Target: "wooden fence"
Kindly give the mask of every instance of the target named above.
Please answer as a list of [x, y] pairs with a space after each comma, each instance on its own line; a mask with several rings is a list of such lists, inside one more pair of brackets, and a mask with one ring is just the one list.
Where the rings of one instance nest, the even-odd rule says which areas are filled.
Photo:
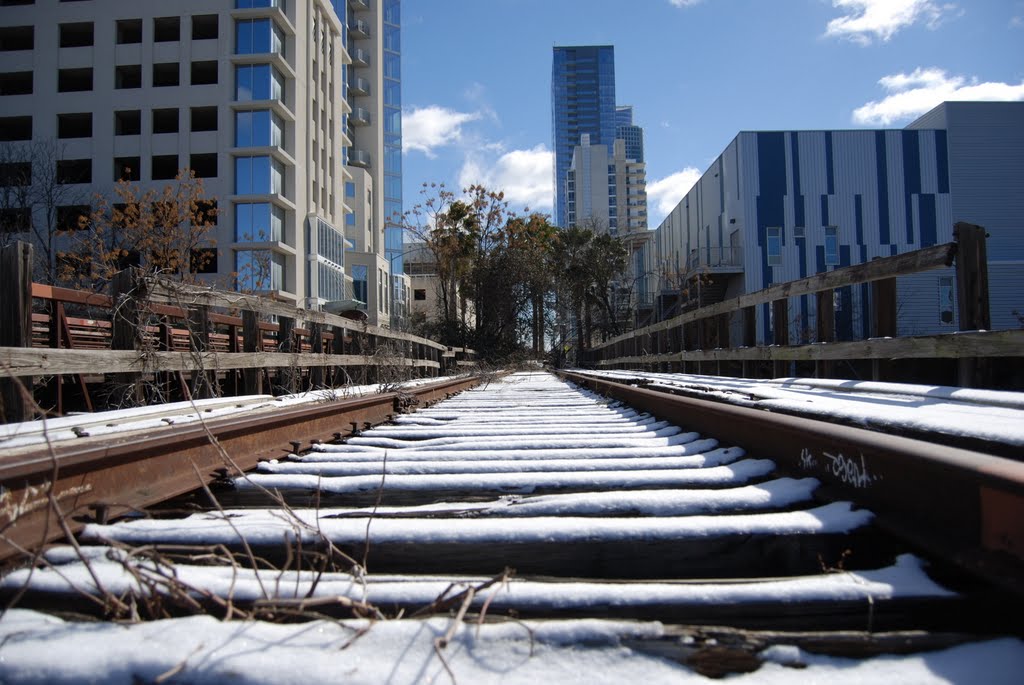
[[112, 282], [110, 295], [38, 284], [31, 281], [32, 245], [19, 242], [0, 250], [0, 397], [6, 422], [30, 419], [35, 401], [42, 400], [49, 412], [59, 415], [73, 409], [94, 409], [164, 400], [229, 395], [295, 392], [304, 389], [363, 383], [396, 383], [407, 378], [445, 375], [474, 356], [471, 350], [453, 349], [427, 339], [358, 322], [350, 318], [295, 307], [280, 300], [186, 284], [132, 270], [122, 271]]
[[[601, 368], [640, 369], [705, 373], [721, 376], [724, 363], [746, 377], [755, 376], [755, 366], [771, 364], [774, 377], [785, 376], [790, 362], [813, 362], [815, 376], [831, 377], [835, 361], [870, 360], [872, 379], [887, 377], [892, 360], [933, 358], [958, 359], [958, 383], [963, 386], [988, 385], [986, 357], [1024, 357], [1024, 330], [990, 331], [985, 229], [968, 223], [955, 224], [955, 241], [779, 284], [676, 316], [595, 345], [584, 354], [583, 365]], [[897, 338], [896, 277], [955, 265], [960, 333]], [[865, 283], [872, 285], [872, 339], [837, 342], [833, 293], [835, 289]], [[816, 295], [816, 342], [790, 343], [789, 299], [805, 295]], [[771, 304], [773, 321], [785, 323], [773, 326], [771, 345], [756, 344], [756, 306]]]

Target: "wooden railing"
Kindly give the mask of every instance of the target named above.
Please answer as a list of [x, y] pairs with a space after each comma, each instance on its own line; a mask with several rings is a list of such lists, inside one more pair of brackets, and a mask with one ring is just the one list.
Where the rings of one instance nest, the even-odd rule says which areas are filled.
[[474, 356], [471, 350], [453, 349], [427, 339], [362, 323], [350, 318], [295, 307], [283, 301], [186, 284], [129, 270], [116, 275], [109, 295], [31, 283], [32, 246], [18, 242], [0, 251], [0, 397], [5, 421], [26, 420], [37, 401], [58, 416], [70, 410], [207, 396], [295, 392], [303, 389], [363, 383], [394, 383], [407, 378], [445, 375]]
[[[782, 283], [652, 324], [593, 346], [584, 355], [581, 365], [602, 368], [667, 370], [722, 375], [723, 363], [747, 377], [757, 374], [755, 367], [770, 363], [774, 377], [784, 376], [790, 362], [813, 362], [816, 376], [831, 377], [834, 361], [870, 360], [872, 378], [884, 377], [891, 360], [914, 358], [959, 359], [958, 382], [964, 386], [986, 384], [986, 365], [978, 359], [990, 357], [1024, 357], [1024, 330], [990, 331], [987, 266], [984, 228], [957, 222], [954, 233], [956, 241]], [[897, 338], [897, 277], [955, 265], [960, 333]], [[866, 340], [836, 342], [834, 289], [865, 283], [872, 284], [872, 337]], [[806, 295], [816, 296], [816, 341], [793, 344], [790, 339], [789, 299]], [[773, 321], [784, 323], [773, 326], [770, 344], [757, 344], [755, 307], [771, 304]]]

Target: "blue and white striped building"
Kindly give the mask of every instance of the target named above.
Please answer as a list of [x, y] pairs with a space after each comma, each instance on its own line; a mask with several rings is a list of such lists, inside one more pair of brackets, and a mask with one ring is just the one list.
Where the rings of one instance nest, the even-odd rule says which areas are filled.
[[[983, 225], [988, 230], [992, 321], [994, 329], [1021, 326], [1014, 310], [1024, 313], [1024, 103], [949, 103], [944, 103], [903, 130], [747, 131], [738, 134], [659, 227], [645, 267], [652, 290], [668, 293], [683, 287], [705, 304], [824, 271], [951, 241], [953, 224], [958, 220]], [[898, 279], [899, 335], [928, 334], [957, 331], [954, 278], [951, 268]], [[839, 339], [857, 339], [871, 336], [869, 285], [836, 291], [836, 328]], [[790, 300], [790, 340], [813, 341], [815, 326], [814, 297]], [[758, 313], [758, 340], [771, 340], [771, 319], [766, 305]], [[666, 296], [661, 304], [662, 314], [672, 313], [665, 303], [677, 299]]]

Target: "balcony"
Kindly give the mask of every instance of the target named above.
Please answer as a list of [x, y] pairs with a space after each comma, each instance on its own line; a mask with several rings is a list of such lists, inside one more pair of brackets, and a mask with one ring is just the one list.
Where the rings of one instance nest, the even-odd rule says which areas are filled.
[[349, 35], [356, 39], [366, 39], [370, 37], [370, 28], [368, 23], [361, 19], [355, 19], [348, 25]]
[[354, 107], [349, 117], [349, 120], [352, 125], [361, 126], [368, 126], [371, 122], [371, 116], [369, 111], [361, 107]]
[[742, 251], [740, 247], [708, 247], [691, 251], [687, 261], [688, 271], [701, 270], [707, 270], [723, 272], [742, 272]]
[[370, 82], [366, 79], [358, 76], [351, 79], [348, 84], [348, 92], [350, 95], [361, 96], [365, 96], [370, 94]]
[[349, 6], [355, 11], [370, 11], [370, 0], [349, 0]]
[[364, 168], [369, 168], [371, 164], [371, 157], [369, 153], [363, 150], [356, 148], [350, 148], [349, 155], [349, 164], [353, 166]]
[[352, 60], [352, 64], [358, 67], [368, 67], [370, 64], [370, 56], [368, 52], [360, 48], [356, 48], [350, 51], [350, 56]]

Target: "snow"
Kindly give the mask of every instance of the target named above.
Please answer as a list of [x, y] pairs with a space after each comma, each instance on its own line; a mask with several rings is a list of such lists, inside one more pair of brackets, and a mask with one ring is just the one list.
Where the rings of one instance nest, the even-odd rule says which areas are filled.
[[[253, 622], [220, 622], [211, 617], [193, 617], [127, 625], [71, 623], [35, 612], [15, 609], [7, 612], [0, 621], [0, 681], [24, 683], [119, 683], [155, 682], [163, 676], [167, 681], [197, 684], [229, 682], [276, 685], [341, 682], [350, 683], [519, 683], [534, 685], [538, 683], [717, 683], [674, 661], [643, 652], [644, 642], [655, 642], [665, 634], [660, 624], [604, 621], [514, 621], [476, 625], [453, 625], [449, 619], [386, 621], [351, 620], [282, 625]], [[885, 681], [922, 685], [983, 682], [990, 685], [1017, 683], [1024, 665], [1024, 642], [1010, 638], [969, 644], [929, 653], [854, 660], [820, 656], [790, 648], [769, 648], [763, 656], [768, 661], [755, 673], [730, 675], [728, 682], [743, 685], [820, 682], [835, 685]], [[451, 630], [453, 634], [444, 647], [435, 647]], [[803, 668], [786, 666], [795, 659]]]
[[[770, 474], [775, 468], [774, 461], [746, 459], [728, 465], [705, 468], [667, 469], [620, 471], [576, 471], [513, 473], [441, 473], [387, 476], [382, 487], [389, 491], [417, 491], [460, 490], [470, 493], [475, 490], [529, 493], [545, 489], [628, 489], [658, 487], [679, 487], [739, 485]], [[255, 473], [235, 479], [235, 487], [240, 490], [275, 489], [319, 490], [335, 494], [377, 491], [382, 486], [381, 475], [323, 477], [316, 475]]]
[[396, 543], [439, 544], [498, 544], [575, 543], [591, 541], [691, 540], [734, 535], [799, 535], [847, 533], [868, 524], [873, 516], [870, 511], [856, 509], [848, 502], [834, 502], [806, 510], [750, 514], [604, 518], [561, 516], [541, 516], [516, 520], [514, 527], [504, 520], [490, 518], [468, 519], [409, 518], [391, 519], [368, 519], [318, 517], [316, 510], [299, 510], [292, 518], [272, 510], [236, 510], [227, 517], [219, 512], [197, 513], [180, 520], [144, 519], [107, 525], [88, 524], [82, 534], [85, 540], [114, 540], [127, 543], [230, 544], [244, 540], [253, 545], [270, 545], [298, 536], [311, 543], [322, 536], [337, 544], [358, 544], [368, 540], [370, 545]]
[[[50, 567], [17, 570], [0, 581], [0, 588], [17, 589], [28, 583], [34, 590], [55, 593], [96, 593], [97, 580], [106, 591], [121, 596], [131, 593], [144, 595], [163, 587], [169, 577], [187, 588], [202, 588], [202, 592], [239, 602], [270, 598], [343, 597], [380, 606], [425, 606], [446, 593], [457, 592], [490, 580], [482, 577], [368, 575], [356, 577], [349, 574], [284, 571], [177, 564], [172, 567], [135, 557], [117, 548], [93, 547], [82, 550], [88, 569], [71, 546], [56, 548], [47, 554]], [[901, 555], [892, 566], [880, 569], [772, 579], [721, 582], [701, 581], [648, 581], [611, 584], [599, 582], [520, 579], [515, 577], [481, 592], [471, 605], [478, 610], [486, 600], [495, 612], [510, 609], [541, 611], [554, 609], [575, 610], [616, 607], [685, 605], [691, 607], [730, 606], [745, 602], [784, 604], [847, 601], [876, 601], [917, 598], [950, 598], [956, 595], [933, 582], [925, 572], [923, 562], [912, 555]]]
[[922, 431], [953, 437], [965, 437], [1024, 447], [1024, 393], [960, 388], [956, 387], [825, 379], [785, 378], [770, 380], [757, 380], [712, 376], [624, 371], [599, 371], [573, 370], [578, 373], [622, 380], [637, 379], [648, 381], [651, 388], [666, 387], [695, 393], [745, 406], [832, 418], [878, 430]]

